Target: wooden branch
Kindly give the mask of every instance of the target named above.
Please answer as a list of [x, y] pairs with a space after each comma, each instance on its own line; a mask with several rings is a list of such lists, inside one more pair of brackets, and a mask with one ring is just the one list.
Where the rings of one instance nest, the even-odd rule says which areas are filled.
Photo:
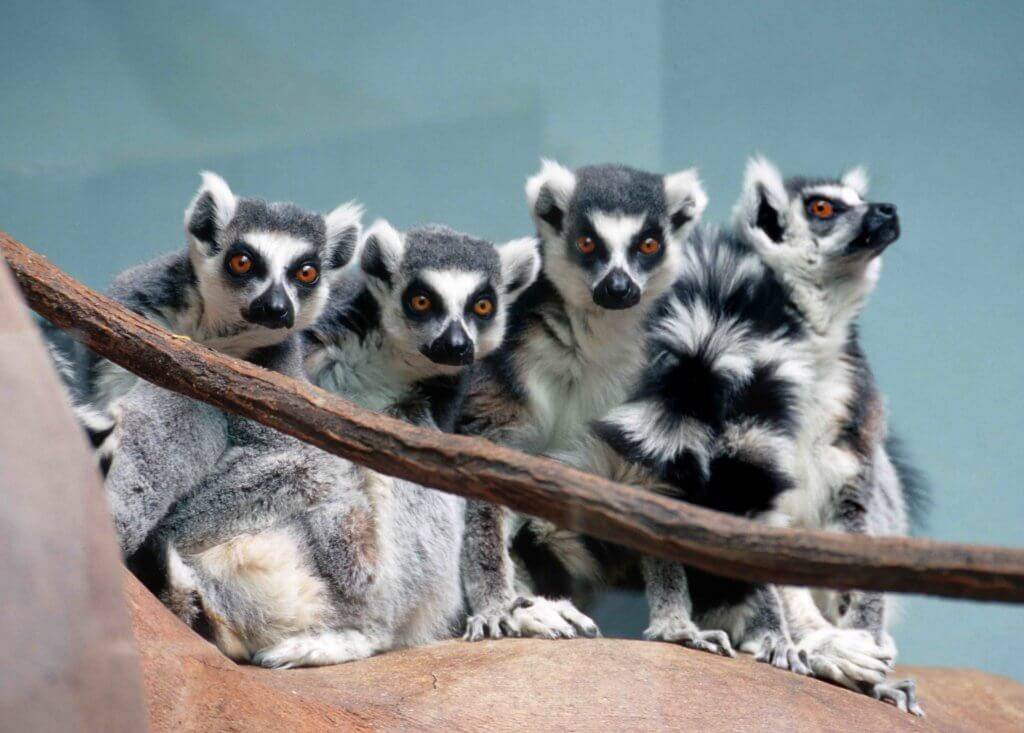
[[726, 576], [753, 581], [908, 592], [997, 601], [1024, 602], [1024, 550], [964, 545], [906, 538], [879, 538], [773, 528], [694, 506], [583, 473], [553, 461], [526, 455], [479, 439], [431, 432], [357, 407], [322, 390], [213, 351], [168, 332], [79, 283], [2, 232], [0, 245], [31, 307], [99, 353], [149, 381], [260, 422], [379, 471], [467, 497], [488, 500], [648, 554], [683, 562]]

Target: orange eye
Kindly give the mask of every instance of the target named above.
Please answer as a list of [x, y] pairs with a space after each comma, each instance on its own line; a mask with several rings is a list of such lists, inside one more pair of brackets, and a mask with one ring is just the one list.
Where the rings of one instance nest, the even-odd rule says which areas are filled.
[[239, 275], [247, 274], [252, 268], [253, 262], [251, 257], [243, 253], [237, 253], [232, 256], [228, 262], [229, 267], [232, 273]]
[[656, 238], [646, 238], [639, 244], [639, 251], [645, 255], [652, 255], [658, 252], [661, 248], [661, 244]]
[[310, 285], [316, 282], [320, 276], [317, 267], [311, 264], [305, 264], [298, 269], [294, 274], [295, 279], [301, 283], [306, 285]]
[[427, 296], [420, 294], [414, 296], [410, 299], [409, 304], [413, 311], [420, 312], [420, 313], [425, 312], [431, 308], [431, 301]]
[[583, 254], [590, 254], [594, 252], [596, 248], [596, 243], [591, 237], [582, 236], [577, 239], [576, 245], [578, 250]]
[[474, 313], [479, 316], [485, 318], [490, 316], [494, 311], [494, 304], [492, 300], [488, 298], [481, 298], [474, 303], [473, 308]]
[[809, 205], [809, 209], [812, 215], [819, 219], [828, 219], [832, 217], [834, 213], [834, 208], [831, 202], [825, 199], [819, 199], [814, 199]]

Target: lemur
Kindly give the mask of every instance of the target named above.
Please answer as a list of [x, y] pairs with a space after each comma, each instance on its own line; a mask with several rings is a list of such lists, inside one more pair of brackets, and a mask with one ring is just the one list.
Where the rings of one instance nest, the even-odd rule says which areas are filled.
[[[361, 261], [361, 279], [355, 287], [356, 296], [339, 291], [317, 323], [306, 332], [305, 366], [312, 382], [370, 409], [392, 411], [418, 424], [424, 419], [444, 431], [452, 432], [464, 392], [464, 379], [475, 360], [494, 351], [503, 340], [509, 306], [536, 278], [540, 263], [536, 241], [529, 237], [500, 246], [500, 261], [493, 256], [494, 245], [435, 224], [400, 232], [385, 221], [377, 221], [369, 231]], [[502, 308], [497, 308], [497, 284], [503, 283]], [[410, 413], [428, 407], [430, 414], [422, 417]]]
[[[206, 620], [220, 649], [233, 659], [275, 668], [341, 663], [399, 647], [425, 643], [449, 636], [465, 607], [458, 569], [466, 503], [457, 497], [378, 474], [241, 418], [232, 418], [233, 447], [195, 491], [178, 503], [157, 531], [157, 542], [165, 548], [170, 585], [167, 601], [185, 621]], [[346, 395], [423, 424], [450, 423], [449, 411], [418, 384], [418, 377], [456, 376], [502, 343], [509, 304], [535, 279], [541, 261], [534, 240], [520, 240], [500, 247], [439, 227], [417, 228], [401, 234], [382, 221], [370, 229], [363, 244], [362, 266], [367, 285], [349, 309], [318, 323], [306, 359], [321, 382]]]
[[[663, 176], [618, 165], [587, 166], [574, 171], [545, 160], [540, 171], [526, 183], [527, 202], [541, 241], [543, 268], [538, 280], [515, 306], [506, 343], [474, 375], [458, 430], [478, 435], [533, 453], [547, 453], [565, 448], [596, 419], [627, 397], [646, 363], [644, 321], [659, 298], [668, 291], [679, 270], [687, 238], [708, 202], [694, 169]], [[508, 547], [513, 519], [502, 507], [470, 500], [463, 551], [463, 577], [470, 613], [464, 637], [469, 640], [518, 634], [551, 638], [598, 634], [596, 625], [566, 600], [554, 601], [518, 590]]]
[[[906, 535], [923, 508], [925, 493], [919, 474], [902, 460], [888, 432], [886, 408], [858, 339], [857, 319], [880, 276], [882, 252], [901, 235], [895, 205], [865, 202], [869, 182], [863, 169], [854, 169], [838, 180], [795, 178], [784, 181], [775, 167], [757, 158], [747, 168], [744, 195], [734, 213], [735, 226], [785, 287], [794, 310], [805, 328], [801, 346], [807, 355], [814, 377], [801, 408], [801, 425], [796, 442], [797, 487], [781, 496], [777, 507], [791, 526], [872, 535]], [[819, 592], [816, 604], [809, 589], [782, 587], [781, 592], [791, 630], [801, 647], [812, 651], [828, 644], [838, 630], [869, 634], [885, 659], [894, 661], [897, 647], [887, 629], [891, 603], [879, 592]], [[913, 681], [883, 682], [858, 676], [826, 654], [810, 655], [815, 674], [895, 703], [901, 709], [921, 716]]]
[[[851, 532], [901, 534], [907, 532], [905, 490], [885, 451], [885, 417], [852, 325], [878, 275], [879, 255], [900, 233], [894, 206], [864, 202], [865, 176], [857, 169], [838, 181], [794, 179], [785, 184], [772, 166], [756, 159], [748, 167], [743, 196], [735, 210], [733, 232], [702, 228], [689, 251], [678, 282], [651, 321], [650, 365], [632, 398], [599, 420], [577, 448], [563, 457], [585, 469], [652, 488], [712, 508], [774, 524], [833, 528]], [[807, 591], [729, 581], [694, 568], [652, 559], [643, 560], [651, 617], [647, 638], [675, 638], [696, 647], [731, 655], [731, 641], [765, 661], [862, 689], [918, 712], [911, 683], [884, 683], [894, 652], [879, 618], [880, 596], [866, 596], [858, 612], [852, 602], [839, 629], [824, 620]], [[548, 550], [563, 557], [562, 571], [581, 566], [578, 546], [541, 528], [534, 539], [549, 542]], [[546, 569], [543, 578], [569, 578]]]
[[[115, 279], [111, 292], [121, 303], [182, 335], [264, 366], [279, 359], [278, 351], [299, 348], [298, 334], [315, 321], [328, 301], [330, 286], [353, 255], [360, 232], [360, 208], [350, 202], [325, 215], [309, 212], [291, 204], [236, 197], [221, 177], [205, 172], [201, 186], [185, 212], [186, 248], [124, 272]], [[111, 437], [104, 444], [112, 449], [105, 487], [123, 553], [128, 556], [135, 552], [172, 503], [205, 475], [227, 446], [227, 424], [219, 410], [140, 380], [108, 362], [96, 360], [94, 371], [99, 377], [94, 394], [99, 405], [112, 410], [117, 419]]]

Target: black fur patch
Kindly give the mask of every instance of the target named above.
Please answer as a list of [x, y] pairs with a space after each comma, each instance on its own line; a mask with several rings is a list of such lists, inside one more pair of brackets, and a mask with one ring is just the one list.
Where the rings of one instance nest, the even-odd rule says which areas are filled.
[[564, 213], [557, 204], [554, 197], [546, 185], [541, 188], [535, 205], [535, 209], [537, 216], [550, 225], [556, 232], [561, 233], [563, 225]]
[[757, 228], [761, 229], [773, 241], [777, 243], [782, 241], [783, 228], [780, 222], [779, 213], [768, 203], [766, 193], [761, 189], [756, 224]]
[[675, 231], [679, 231], [694, 218], [682, 210], [680, 210], [673, 213], [670, 218], [671, 225]]
[[367, 275], [375, 278], [385, 283], [389, 286], [392, 284], [392, 274], [388, 271], [383, 258], [381, 245], [376, 236], [370, 236], [365, 240], [361, 262], [361, 268]]
[[217, 230], [217, 215], [215, 202], [211, 193], [205, 192], [197, 200], [193, 208], [193, 212], [187, 227], [190, 234], [207, 245], [209, 254], [214, 254], [219, 249], [216, 242]]

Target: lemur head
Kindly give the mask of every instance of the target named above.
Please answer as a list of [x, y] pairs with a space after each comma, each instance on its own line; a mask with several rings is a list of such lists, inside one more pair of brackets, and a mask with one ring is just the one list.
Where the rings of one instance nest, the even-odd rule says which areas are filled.
[[708, 200], [694, 168], [663, 176], [616, 165], [591, 166], [572, 171], [554, 162], [543, 160], [541, 170], [526, 182], [528, 203], [542, 241], [545, 274], [569, 305], [583, 309], [626, 309], [651, 300], [667, 290], [680, 270], [684, 240], [703, 212]]
[[854, 168], [838, 179], [793, 178], [784, 181], [776, 168], [763, 158], [754, 158], [748, 163], [742, 196], [734, 211], [734, 223], [738, 234], [759, 252], [765, 262], [782, 280], [793, 293], [796, 304], [818, 330], [824, 330], [837, 319], [853, 318], [876, 283], [881, 267], [880, 254], [901, 235], [895, 205], [865, 201], [869, 181], [863, 168]]
[[385, 221], [379, 220], [367, 231], [363, 244], [361, 263], [370, 291], [380, 306], [382, 327], [407, 366], [428, 373], [453, 373], [495, 350], [503, 341], [508, 307], [537, 277], [541, 265], [536, 240], [531, 238], [516, 240], [500, 246], [436, 225], [417, 227], [401, 233]]
[[341, 205], [326, 215], [306, 211], [292, 204], [236, 197], [222, 178], [205, 171], [200, 188], [184, 214], [191, 259], [203, 301], [203, 321], [217, 339], [233, 340], [249, 348], [282, 342], [291, 334], [312, 325], [328, 300], [330, 285], [354, 254], [360, 233], [361, 207], [352, 202]]

